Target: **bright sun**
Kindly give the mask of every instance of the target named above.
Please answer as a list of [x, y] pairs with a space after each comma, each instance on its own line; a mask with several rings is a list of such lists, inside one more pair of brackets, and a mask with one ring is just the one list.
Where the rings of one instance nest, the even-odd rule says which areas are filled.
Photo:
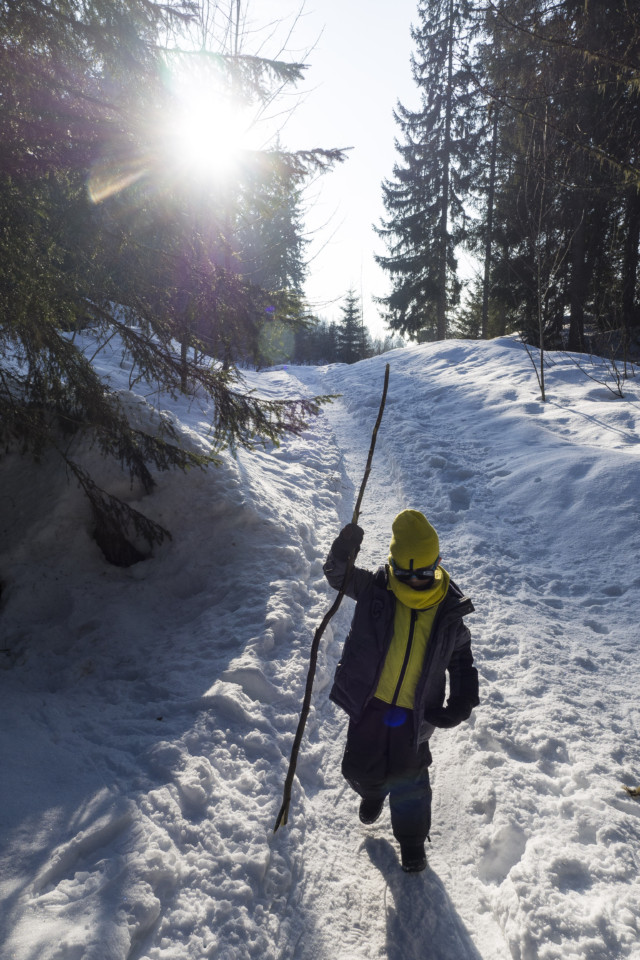
[[234, 103], [218, 88], [194, 75], [181, 78], [177, 90], [175, 115], [168, 120], [169, 146], [173, 161], [188, 174], [199, 179], [225, 180], [241, 162], [242, 153], [250, 147], [251, 120], [245, 109]]
[[88, 191], [92, 201], [97, 203], [125, 189], [151, 173], [158, 162], [163, 171], [188, 183], [209, 183], [224, 186], [239, 170], [249, 151], [260, 149], [255, 112], [245, 104], [233, 102], [228, 91], [228, 85], [215, 76], [207, 63], [192, 61], [190, 69], [174, 70], [168, 73], [171, 94], [169, 107], [154, 126], [154, 132], [151, 138], [161, 148], [143, 156], [124, 159], [106, 158], [94, 166], [88, 181]]

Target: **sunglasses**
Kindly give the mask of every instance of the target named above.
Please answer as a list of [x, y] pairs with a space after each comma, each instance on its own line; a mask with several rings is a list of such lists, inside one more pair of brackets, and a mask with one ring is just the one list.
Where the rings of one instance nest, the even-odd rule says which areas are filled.
[[395, 575], [399, 580], [410, 580], [415, 578], [420, 579], [433, 579], [437, 568], [441, 562], [441, 558], [439, 555], [434, 564], [430, 566], [415, 568], [410, 570], [399, 568], [393, 559], [390, 560], [390, 564]]

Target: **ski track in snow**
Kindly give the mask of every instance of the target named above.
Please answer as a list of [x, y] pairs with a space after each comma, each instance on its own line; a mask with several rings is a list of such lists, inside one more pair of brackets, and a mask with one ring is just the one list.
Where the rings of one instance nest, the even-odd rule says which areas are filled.
[[[514, 339], [486, 343], [450, 342], [402, 350], [349, 367], [291, 368], [246, 377], [268, 395], [343, 393], [308, 428], [276, 449], [225, 458], [218, 470], [162, 477], [153, 498], [142, 498], [115, 469], [88, 459], [108, 487], [175, 532], [154, 559], [122, 571], [105, 565], [91, 538], [87, 503], [47, 461], [37, 472], [12, 456], [0, 462], [4, 506], [0, 552], [4, 670], [0, 672], [4, 825], [0, 848], [0, 955], [8, 960], [425, 960], [640, 960], [639, 807], [619, 786], [640, 780], [636, 593], [640, 580], [637, 492], [640, 390], [632, 380], [622, 402], [584, 378], [570, 361], [558, 358], [548, 373], [549, 402], [539, 403], [528, 357]], [[329, 544], [351, 515], [364, 468], [388, 359], [391, 365], [389, 395], [359, 521], [367, 534], [357, 563], [374, 567], [386, 559], [392, 518], [407, 505], [424, 511], [439, 531], [444, 564], [477, 607], [468, 620], [481, 679], [481, 704], [467, 724], [433, 737], [434, 816], [428, 869], [415, 877], [401, 873], [387, 813], [368, 829], [357, 821], [358, 800], [339, 775], [347, 719], [326, 696], [354, 605], [346, 599], [324, 636], [288, 823], [272, 834], [303, 694], [310, 638], [333, 598], [320, 569]], [[206, 449], [207, 408], [196, 399], [169, 404], [187, 442]], [[115, 351], [101, 360], [115, 387], [127, 390], [127, 365]], [[152, 398], [124, 394], [142, 422], [153, 415]]]

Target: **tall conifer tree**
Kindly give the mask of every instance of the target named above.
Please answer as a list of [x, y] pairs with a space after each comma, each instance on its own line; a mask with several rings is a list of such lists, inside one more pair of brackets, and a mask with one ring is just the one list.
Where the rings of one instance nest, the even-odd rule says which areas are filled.
[[[262, 400], [244, 388], [234, 361], [255, 344], [257, 320], [273, 302], [273, 293], [244, 278], [237, 265], [238, 200], [246, 193], [247, 171], [262, 174], [263, 185], [281, 177], [295, 189], [310, 171], [320, 171], [343, 157], [340, 151], [316, 149], [289, 153], [277, 149], [245, 153], [245, 162], [224, 185], [193, 190], [193, 180], [167, 155], [168, 121], [177, 100], [167, 81], [171, 70], [197, 58], [240, 103], [268, 101], [275, 88], [301, 78], [304, 66], [243, 55], [166, 50], [166, 39], [191, 19], [199, 4], [186, 0], [167, 4], [153, 0], [0, 0], [0, 264], [0, 438], [4, 445], [37, 454], [48, 448], [60, 452], [90, 499], [98, 522], [114, 531], [129, 519], [151, 543], [165, 533], [97, 487], [79, 462], [73, 461], [67, 436], [95, 442], [102, 453], [116, 457], [148, 491], [154, 485], [152, 470], [206, 462], [206, 458], [180, 448], [170, 416], [158, 414], [155, 433], [131, 425], [124, 405], [73, 340], [72, 332], [90, 327], [98, 349], [118, 335], [132, 365], [132, 383], [144, 377], [169, 394], [198, 386], [214, 400], [212, 431], [218, 447], [276, 441], [287, 430], [300, 430], [304, 417], [318, 406], [306, 399]], [[188, 348], [204, 346], [224, 364], [197, 364]]]
[[498, 175], [495, 182], [493, 248], [490, 267], [492, 310], [504, 313], [507, 327], [518, 329], [531, 338], [584, 350], [588, 335], [615, 330], [614, 341], [627, 340], [638, 334], [638, 247], [640, 235], [640, 95], [636, 64], [640, 47], [640, 25], [631, 5], [570, 0], [501, 0], [489, 7], [485, 23], [486, 41], [478, 46], [482, 90], [498, 110]]
[[379, 300], [386, 308], [386, 319], [390, 328], [417, 340], [445, 339], [449, 312], [458, 299], [461, 287], [456, 274], [455, 246], [464, 238], [465, 213], [464, 202], [469, 189], [469, 162], [475, 148], [475, 136], [470, 124], [472, 94], [466, 62], [472, 19], [471, 4], [465, 0], [420, 0], [418, 7], [419, 24], [410, 31], [416, 48], [412, 60], [412, 72], [419, 92], [420, 106], [416, 111], [398, 103], [394, 116], [401, 132], [395, 146], [401, 158], [394, 168], [392, 179], [383, 182], [383, 200], [387, 215], [377, 233], [387, 242], [388, 254], [376, 258], [390, 276], [392, 292]]

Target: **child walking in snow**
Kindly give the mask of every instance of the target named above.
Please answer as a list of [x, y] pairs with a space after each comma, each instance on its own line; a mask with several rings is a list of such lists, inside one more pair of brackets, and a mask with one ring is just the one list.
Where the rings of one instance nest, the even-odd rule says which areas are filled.
[[[380, 817], [385, 799], [389, 795], [392, 830], [400, 845], [402, 868], [407, 872], [418, 872], [426, 868], [425, 842], [429, 834], [431, 819], [431, 793], [428, 768], [432, 761], [428, 741], [435, 727], [452, 728], [467, 719], [478, 702], [478, 675], [473, 663], [469, 631], [462, 619], [474, 609], [440, 564], [439, 536], [423, 514], [407, 508], [393, 522], [388, 563], [374, 572], [353, 566], [344, 592], [357, 603], [329, 697], [347, 712], [350, 719], [341, 772], [361, 798], [359, 817], [364, 824], [372, 824]], [[358, 554], [364, 531], [354, 523], [346, 525], [332, 545], [323, 569], [332, 588], [341, 589], [350, 553]], [[445, 707], [446, 670], [449, 674], [449, 696]]]

